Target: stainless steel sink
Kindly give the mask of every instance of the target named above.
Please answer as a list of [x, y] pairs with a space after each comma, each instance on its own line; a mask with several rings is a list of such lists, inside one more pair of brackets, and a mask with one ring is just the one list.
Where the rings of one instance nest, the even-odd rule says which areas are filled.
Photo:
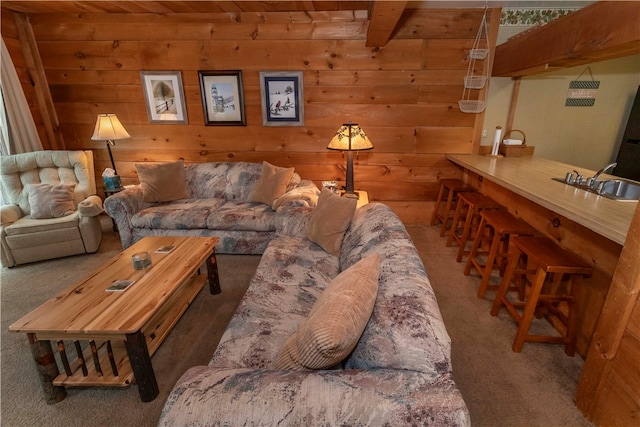
[[613, 199], [632, 200], [636, 200], [640, 199], [640, 183], [617, 179], [613, 180], [604, 181], [600, 184], [598, 186], [596, 190], [598, 194]]
[[620, 179], [605, 180], [601, 181], [595, 180], [588, 180], [583, 183], [581, 179], [580, 182], [567, 182], [567, 178], [551, 178], [554, 180], [571, 186], [577, 188], [614, 200], [619, 200], [636, 201], [640, 199], [640, 182], [631, 181]]

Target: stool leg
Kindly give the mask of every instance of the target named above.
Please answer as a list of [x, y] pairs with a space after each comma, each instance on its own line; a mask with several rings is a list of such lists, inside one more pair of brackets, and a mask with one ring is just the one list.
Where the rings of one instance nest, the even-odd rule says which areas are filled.
[[[558, 295], [558, 289], [561, 283], [565, 273], [551, 273], [550, 278], [550, 282], [549, 291], [546, 293], [549, 295]], [[549, 312], [548, 305], [543, 305], [536, 308], [536, 318], [541, 318], [545, 316]], [[572, 279], [569, 277], [569, 281]]]
[[482, 277], [481, 283], [478, 291], [477, 298], [484, 298], [492, 272], [494, 262], [496, 258], [497, 253], [500, 246], [501, 235], [495, 230], [487, 258], [485, 268]]
[[485, 225], [486, 221], [484, 217], [482, 217], [473, 243], [469, 257], [466, 262], [464, 271], [464, 275], [468, 276], [470, 273], [472, 265], [473, 267], [473, 262], [477, 253], [481, 243]]
[[446, 231], [446, 227], [448, 222], [448, 218], [449, 212], [450, 211], [454, 196], [454, 191], [450, 189], [449, 190], [447, 200], [444, 211], [442, 215], [442, 223], [440, 231], [440, 237], [444, 237]]
[[580, 296], [582, 281], [582, 276], [578, 275], [572, 275], [569, 279], [569, 285], [571, 289], [570, 293], [572, 297], [568, 303], [568, 314], [567, 337], [568, 341], [565, 346], [565, 354], [572, 357], [575, 355], [575, 347], [577, 331], [577, 323], [578, 317], [577, 306]]
[[432, 212], [431, 223], [432, 226], [436, 224], [440, 206], [444, 190], [444, 186], [445, 185], [441, 184], [439, 190], [439, 191], [433, 213]]
[[475, 214], [477, 209], [469, 207], [467, 211], [467, 214], [464, 227], [462, 234], [458, 252], [456, 259], [457, 262], [461, 262], [464, 252], [466, 248], [466, 243], [468, 239], [469, 235], [471, 231], [471, 225]]
[[512, 350], [517, 353], [521, 352], [523, 346], [529, 330], [542, 289], [546, 277], [546, 273], [543, 268], [538, 268], [530, 291], [530, 294], [526, 301], [520, 323], [513, 343]]
[[507, 233], [501, 243], [501, 256], [496, 255], [500, 274], [499, 272], [500, 277], [504, 276], [504, 271], [506, 267], [507, 262], [507, 258], [509, 250], [509, 245], [510, 235]]
[[455, 212], [453, 218], [451, 227], [448, 239], [447, 240], [446, 245], [447, 247], [451, 246], [452, 242], [454, 239], [455, 234], [459, 220], [460, 215], [463, 207], [463, 203], [459, 201], [458, 201]]
[[507, 289], [508, 289], [514, 273], [518, 264], [521, 254], [520, 250], [516, 247], [514, 248], [514, 252], [509, 259], [504, 275], [495, 297], [490, 313], [493, 316], [497, 316], [503, 304], [502, 299], [506, 295]]

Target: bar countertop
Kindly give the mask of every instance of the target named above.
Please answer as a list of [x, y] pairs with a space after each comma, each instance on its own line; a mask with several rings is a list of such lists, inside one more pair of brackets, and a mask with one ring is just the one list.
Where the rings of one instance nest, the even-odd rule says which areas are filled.
[[[566, 184], [552, 180], [552, 178], [564, 178], [567, 172], [577, 170], [586, 178], [594, 175], [595, 171], [547, 159], [530, 156], [522, 157], [495, 157], [483, 155], [457, 154], [447, 154], [446, 158], [456, 164], [504, 187], [509, 190], [596, 232], [601, 235], [619, 244], [624, 244], [638, 201], [628, 201], [612, 200]], [[613, 179], [611, 175], [601, 174], [602, 179]]]

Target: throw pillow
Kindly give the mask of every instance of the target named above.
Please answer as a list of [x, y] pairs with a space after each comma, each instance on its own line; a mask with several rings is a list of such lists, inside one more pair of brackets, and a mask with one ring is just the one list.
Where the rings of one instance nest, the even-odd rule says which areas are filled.
[[294, 168], [289, 168], [277, 167], [265, 161], [263, 161], [261, 174], [250, 196], [250, 200], [267, 204], [273, 207], [274, 202], [279, 198], [285, 194], [287, 186], [294, 173]]
[[324, 369], [340, 363], [353, 351], [365, 328], [373, 311], [378, 289], [380, 258], [377, 253], [363, 259], [338, 275], [326, 288], [316, 301], [307, 318], [293, 335], [289, 337], [274, 363], [275, 369], [303, 370], [308, 369]]
[[341, 197], [326, 188], [323, 188], [319, 197], [317, 207], [314, 209], [307, 233], [308, 239], [322, 247], [328, 253], [339, 256], [343, 238], [350, 224], [357, 206], [357, 200], [352, 198], [347, 198]]
[[76, 184], [28, 184], [24, 187], [27, 191], [31, 217], [35, 219], [57, 218], [72, 214], [76, 209], [74, 194]]
[[160, 163], [153, 163], [135, 164], [141, 186], [143, 193], [143, 200], [146, 202], [166, 202], [176, 200], [190, 198], [189, 193], [186, 185], [183, 160], [178, 162]]

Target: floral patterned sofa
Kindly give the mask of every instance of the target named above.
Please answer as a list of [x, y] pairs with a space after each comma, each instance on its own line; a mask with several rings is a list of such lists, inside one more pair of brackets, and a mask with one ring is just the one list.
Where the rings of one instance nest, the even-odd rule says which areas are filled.
[[189, 197], [165, 202], [145, 202], [143, 195], [143, 186], [139, 184], [112, 195], [104, 201], [104, 210], [115, 220], [124, 249], [146, 236], [165, 235], [217, 236], [220, 240], [215, 250], [219, 253], [246, 254], [262, 254], [269, 242], [275, 235], [276, 209], [282, 206], [314, 206], [320, 192], [312, 181], [302, 180], [295, 171], [286, 186], [286, 193], [271, 206], [265, 203], [252, 201], [252, 192], [261, 176], [264, 164], [248, 162], [209, 162], [184, 165], [184, 180]]
[[[249, 287], [208, 365], [190, 368], [180, 379], [168, 397], [159, 420], [159, 426], [209, 425], [214, 426], [292, 426], [313, 425], [332, 426], [471, 425], [468, 410], [453, 380], [450, 353], [450, 341], [433, 291], [421, 260], [401, 221], [385, 204], [372, 203], [356, 210], [350, 225], [344, 236], [339, 256], [331, 255], [307, 238], [306, 232], [313, 208], [292, 208], [277, 221], [276, 237], [268, 245]], [[380, 256], [377, 295], [371, 316], [355, 348], [341, 365], [323, 370], [280, 370], [274, 368], [274, 361], [285, 342], [305, 319], [318, 297], [333, 278], [362, 259], [376, 253]]]

